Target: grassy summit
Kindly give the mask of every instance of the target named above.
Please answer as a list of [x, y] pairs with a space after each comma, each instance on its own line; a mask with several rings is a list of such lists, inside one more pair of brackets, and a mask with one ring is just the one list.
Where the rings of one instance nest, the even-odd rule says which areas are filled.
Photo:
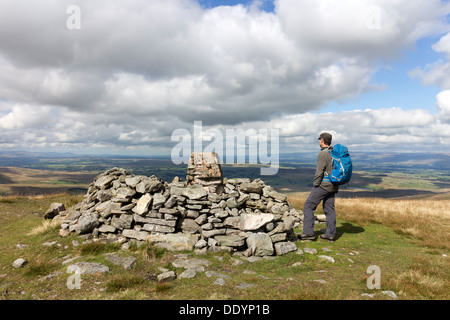
[[[303, 253], [292, 252], [274, 259], [251, 262], [224, 252], [212, 253], [196, 257], [192, 252], [185, 252], [190, 258], [207, 259], [210, 263], [203, 272], [198, 272], [194, 278], [183, 278], [161, 283], [156, 280], [156, 275], [164, 270], [173, 271], [179, 276], [185, 269], [174, 267], [173, 262], [180, 258], [177, 253], [161, 251], [149, 245], [122, 250], [118, 245], [110, 244], [90, 243], [74, 234], [64, 238], [59, 237], [56, 226], [42, 219], [42, 215], [52, 202], [63, 202], [67, 208], [81, 201], [82, 197], [65, 194], [55, 194], [46, 196], [9, 196], [0, 198], [0, 299], [234, 299], [266, 299], [285, 300], [308, 299], [392, 299], [381, 291], [393, 291], [399, 299], [450, 299], [450, 272], [448, 256], [450, 227], [450, 202], [446, 200], [395, 200], [364, 198], [354, 199], [337, 199], [337, 240], [332, 243], [321, 240], [295, 243]], [[67, 266], [73, 261], [97, 262], [108, 266], [111, 270], [105, 274], [81, 275], [81, 288], [69, 290], [67, 280], [72, 274], [67, 272]], [[367, 284], [367, 267], [377, 265], [381, 271], [381, 289], [368, 289]], [[111, 252], [124, 257], [131, 256], [138, 258], [130, 271], [113, 264], [107, 259]], [[300, 210], [305, 200], [304, 194], [291, 194], [287, 200]], [[16, 269], [11, 265], [17, 258], [23, 258], [29, 262], [23, 267]], [[333, 258], [333, 262], [318, 256], [327, 256]], [[316, 233], [324, 226], [316, 225]], [[223, 283], [215, 282], [222, 275]], [[372, 298], [364, 294], [374, 294]]]

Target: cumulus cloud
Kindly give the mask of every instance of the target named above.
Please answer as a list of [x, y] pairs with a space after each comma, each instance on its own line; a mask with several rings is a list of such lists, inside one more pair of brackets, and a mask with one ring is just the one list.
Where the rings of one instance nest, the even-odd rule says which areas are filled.
[[[404, 110], [397, 107], [384, 109], [370, 110], [372, 109], [324, 113], [306, 113], [293, 116], [289, 116], [259, 124], [268, 128], [279, 128], [283, 143], [283, 151], [295, 150], [300, 151], [305, 150], [309, 151], [317, 148], [316, 140], [320, 132], [325, 131], [330, 132], [333, 136], [333, 143], [340, 143], [359, 150], [377, 150], [386, 148], [386, 144], [399, 150], [406, 151], [411, 150], [409, 143], [429, 144], [425, 148], [439, 144], [439, 137], [446, 137], [445, 132], [449, 132], [450, 125], [441, 124], [436, 116], [425, 110]], [[438, 127], [443, 132], [438, 133]]]
[[387, 58], [398, 55], [400, 50], [406, 46], [411, 46], [419, 37], [440, 32], [449, 27], [437, 17], [449, 13], [449, 5], [444, 5], [438, 0], [426, 1], [408, 1], [404, 0], [396, 1], [382, 0], [342, 1], [338, 0], [322, 1], [306, 0], [302, 1], [290, 0], [279, 0], [276, 7], [276, 11], [288, 35], [300, 45], [309, 47], [317, 53], [315, 61], [319, 58], [326, 60], [333, 59], [332, 53], [339, 56], [372, 59]]
[[450, 123], [450, 90], [444, 90], [437, 95], [437, 102], [438, 116], [441, 121]]
[[46, 123], [51, 116], [51, 108], [47, 106], [34, 106], [26, 104], [14, 104], [11, 109], [8, 113], [0, 117], [0, 129], [4, 130], [19, 129], [38, 127], [40, 127]]
[[450, 73], [450, 32], [440, 38], [432, 47], [433, 50], [443, 54], [443, 58], [433, 63], [428, 64], [424, 68], [418, 67], [409, 73], [411, 77], [421, 80], [422, 84], [427, 85], [434, 85], [444, 90], [436, 96], [436, 104], [438, 121], [450, 123], [450, 77], [448, 76]]
[[426, 65], [425, 67], [417, 67], [408, 74], [412, 77], [421, 80], [423, 85], [434, 85], [439, 87], [443, 89], [450, 89], [450, 78], [447, 76], [450, 72], [450, 31], [443, 36], [439, 40], [439, 41], [432, 45], [432, 49], [436, 52], [440, 53], [444, 56], [437, 61]]
[[[342, 137], [350, 140], [353, 131], [362, 130], [369, 140], [390, 142], [383, 137], [411, 133], [410, 128], [421, 128], [434, 123], [434, 116], [422, 110], [406, 111], [399, 108], [318, 115], [316, 110], [331, 101], [345, 101], [362, 93], [379, 89], [370, 82], [380, 60], [395, 59], [401, 52], [421, 37], [445, 30], [447, 25], [443, 18], [450, 11], [448, 5], [437, 0], [425, 1], [394, 1], [380, 0], [350, 1], [276, 0], [274, 13], [259, 10], [257, 3], [249, 7], [241, 5], [204, 8], [193, 0], [133, 1], [5, 0], [0, 3], [0, 99], [0, 128], [4, 131], [0, 142], [4, 146], [28, 146], [121, 148], [170, 147], [170, 133], [177, 128], [190, 128], [195, 120], [201, 120], [205, 126], [214, 127], [259, 128], [280, 127], [287, 142], [307, 140], [321, 130], [322, 123]], [[66, 25], [69, 5], [79, 5], [81, 18], [79, 30], [69, 30]], [[448, 39], [444, 37], [433, 49], [442, 52], [448, 52]], [[346, 117], [345, 126], [332, 127], [334, 116]], [[438, 102], [441, 117], [445, 118], [447, 113], [444, 102]], [[443, 79], [430, 81], [448, 81], [443, 73], [432, 77]]]

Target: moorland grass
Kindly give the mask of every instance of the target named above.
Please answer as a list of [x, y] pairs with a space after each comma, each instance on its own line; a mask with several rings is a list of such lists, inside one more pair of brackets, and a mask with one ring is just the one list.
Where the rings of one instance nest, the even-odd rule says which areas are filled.
[[[59, 237], [57, 226], [44, 227], [42, 215], [52, 202], [75, 203], [83, 198], [61, 194], [48, 196], [30, 197], [8, 197], [6, 201], [0, 201], [0, 290], [0, 299], [206, 299], [293, 300], [369, 299], [363, 293], [375, 294], [372, 299], [389, 299], [380, 292], [384, 290], [393, 290], [400, 299], [450, 299], [448, 249], [448, 239], [436, 235], [448, 233], [449, 220], [448, 201], [409, 201], [370, 199], [337, 199], [336, 204], [338, 220], [337, 225], [338, 236], [335, 242], [320, 240], [295, 243], [298, 249], [313, 248], [317, 250], [317, 255], [291, 253], [268, 260], [251, 263], [225, 252], [209, 253], [196, 257], [208, 260], [211, 264], [206, 268], [230, 276], [222, 286], [213, 284], [216, 278], [207, 276], [205, 272], [198, 272], [193, 279], [177, 279], [169, 283], [157, 283], [156, 278], [160, 268], [174, 270], [178, 276], [184, 270], [171, 265], [178, 253], [165, 251], [148, 244], [141, 246], [131, 246], [129, 250], [123, 250], [114, 244], [87, 243], [73, 234], [65, 238]], [[69, 290], [66, 285], [68, 267], [61, 262], [73, 257], [80, 261], [95, 261], [109, 266], [111, 271], [105, 274], [83, 275], [81, 290]], [[120, 266], [112, 265], [106, 258], [105, 253], [114, 252], [124, 256], [132, 255], [138, 258], [132, 270], [125, 270]], [[380, 266], [381, 272], [381, 291], [367, 288], [367, 268], [372, 265]], [[297, 208], [301, 210], [307, 195], [290, 194], [288, 200]], [[12, 262], [19, 257], [26, 259], [29, 263], [19, 269], [12, 268]], [[335, 264], [317, 257], [327, 254], [335, 259]], [[235, 289], [242, 283], [254, 285], [246, 289]], [[57, 242], [52, 247], [43, 246], [43, 242]], [[57, 274], [49, 279], [44, 277], [50, 274]], [[316, 225], [317, 235], [322, 226]], [[82, 243], [75, 247], [73, 240]], [[437, 234], [429, 237], [430, 230]]]

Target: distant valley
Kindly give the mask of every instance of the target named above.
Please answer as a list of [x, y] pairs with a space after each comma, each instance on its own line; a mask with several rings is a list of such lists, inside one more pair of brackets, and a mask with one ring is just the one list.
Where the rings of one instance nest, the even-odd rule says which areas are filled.
[[[175, 165], [169, 157], [160, 156], [156, 157], [92, 156], [78, 156], [70, 154], [50, 154], [19, 152], [2, 152], [0, 156], [0, 195], [10, 195], [14, 194], [29, 195], [59, 193], [84, 193], [90, 183], [96, 175], [112, 167], [118, 167], [126, 169], [137, 175], [156, 176], [170, 182], [176, 175], [184, 180], [186, 173], [186, 164]], [[421, 198], [442, 199], [450, 199], [450, 154], [410, 153], [352, 153], [354, 172], [349, 186], [343, 186], [337, 196], [342, 197]], [[276, 175], [268, 176], [260, 176], [260, 165], [238, 164], [222, 164], [223, 176], [227, 178], [246, 177], [253, 179], [260, 178], [279, 191], [286, 193], [307, 192], [311, 189], [317, 153], [280, 154], [280, 167]]]

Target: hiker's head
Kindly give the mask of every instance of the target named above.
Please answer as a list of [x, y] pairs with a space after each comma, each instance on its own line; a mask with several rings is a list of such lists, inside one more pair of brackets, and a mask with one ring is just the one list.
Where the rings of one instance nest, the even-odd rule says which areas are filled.
[[332, 141], [332, 135], [326, 132], [322, 132], [324, 133], [321, 133], [318, 139], [320, 142], [321, 148], [322, 146], [323, 143], [323, 146], [330, 146]]

